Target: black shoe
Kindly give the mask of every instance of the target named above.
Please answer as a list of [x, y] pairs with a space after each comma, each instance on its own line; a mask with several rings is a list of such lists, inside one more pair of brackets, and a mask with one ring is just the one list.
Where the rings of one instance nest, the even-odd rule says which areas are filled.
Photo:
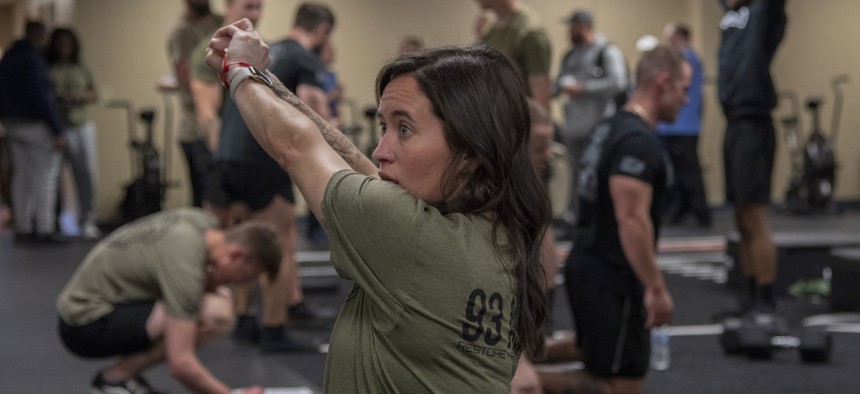
[[706, 215], [697, 215], [697, 226], [700, 228], [710, 228], [712, 225], [712, 217], [708, 214], [704, 214]]
[[288, 319], [287, 326], [292, 329], [301, 329], [318, 328], [323, 327], [333, 322], [336, 318], [336, 312], [332, 311], [317, 312], [313, 310], [303, 301], [288, 309]]
[[668, 222], [669, 225], [674, 226], [679, 226], [685, 223], [685, 219], [686, 219], [685, 213], [681, 212], [676, 214], [672, 216]]
[[305, 341], [300, 341], [287, 334], [284, 326], [278, 326], [274, 327], [263, 327], [260, 343], [260, 351], [263, 353], [310, 353], [319, 351], [319, 344]]
[[33, 242], [35, 238], [35, 234], [33, 233], [29, 233], [15, 232], [13, 242], [16, 244], [29, 244]]
[[236, 325], [231, 334], [232, 341], [242, 344], [257, 344], [260, 340], [260, 328], [254, 315], [239, 315], [237, 318]]
[[93, 379], [91, 386], [92, 393], [97, 394], [154, 394], [155, 392], [145, 383], [142, 384], [137, 378], [115, 383], [107, 382], [103, 377], [100, 370]]
[[43, 234], [37, 233], [33, 235], [31, 243], [45, 246], [52, 245], [64, 245], [69, 243], [69, 239], [57, 234], [51, 233]]

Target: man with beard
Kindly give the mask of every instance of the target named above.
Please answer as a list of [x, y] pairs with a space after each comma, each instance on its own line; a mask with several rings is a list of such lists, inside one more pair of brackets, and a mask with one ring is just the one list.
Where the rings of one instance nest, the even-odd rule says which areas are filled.
[[564, 107], [565, 121], [559, 131], [559, 139], [569, 150], [571, 160], [572, 180], [571, 201], [570, 208], [572, 214], [578, 215], [577, 184], [578, 164], [586, 141], [594, 125], [602, 119], [613, 115], [616, 110], [615, 97], [628, 86], [627, 69], [623, 53], [617, 46], [609, 42], [599, 33], [594, 30], [594, 22], [592, 14], [585, 10], [576, 10], [566, 21], [569, 26], [570, 39], [573, 46], [562, 59], [557, 80], [553, 88], [555, 95], [564, 95], [565, 103]]
[[680, 54], [664, 45], [642, 54], [636, 73], [638, 84], [630, 101], [612, 117], [599, 122], [592, 132], [582, 155], [578, 190], [582, 207], [573, 248], [568, 257], [564, 270], [570, 305], [574, 316], [577, 346], [584, 355], [585, 373], [571, 375], [559, 391], [615, 393], [642, 393], [650, 355], [650, 328], [668, 324], [672, 319], [673, 301], [656, 261], [656, 248], [665, 193], [674, 178], [654, 128], [658, 121], [674, 121], [685, 100], [693, 70]]

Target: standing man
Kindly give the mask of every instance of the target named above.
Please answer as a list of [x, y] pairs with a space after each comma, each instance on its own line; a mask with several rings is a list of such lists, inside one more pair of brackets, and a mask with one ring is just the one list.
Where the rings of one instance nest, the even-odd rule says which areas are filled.
[[719, 52], [718, 93], [727, 122], [724, 146], [724, 162], [727, 202], [734, 204], [734, 218], [742, 239], [739, 246], [741, 270], [746, 282], [741, 287], [741, 313], [758, 308], [773, 312], [777, 305], [772, 285], [776, 277], [776, 253], [767, 219], [767, 211], [770, 199], [773, 163], [775, 151], [775, 131], [770, 113], [777, 104], [777, 97], [769, 69], [784, 34], [786, 25], [785, 0], [724, 0], [726, 12], [720, 23], [722, 34]]
[[578, 171], [581, 154], [589, 134], [597, 122], [614, 114], [616, 110], [615, 97], [626, 89], [628, 85], [627, 67], [622, 51], [615, 45], [610, 43], [600, 34], [595, 32], [593, 18], [590, 12], [583, 10], [576, 10], [567, 20], [570, 30], [570, 39], [573, 45], [561, 61], [559, 74], [553, 89], [555, 95], [564, 94], [566, 101], [564, 109], [565, 121], [560, 130], [559, 139], [569, 150], [573, 180], [571, 194], [571, 214], [578, 215], [577, 187]]
[[673, 121], [684, 102], [692, 71], [681, 55], [667, 46], [659, 46], [642, 54], [636, 73], [638, 85], [630, 101], [616, 115], [599, 123], [592, 132], [582, 156], [579, 180], [579, 192], [582, 208], [573, 248], [564, 269], [566, 284], [574, 317], [577, 347], [584, 353], [585, 374], [574, 374], [559, 391], [591, 389], [607, 393], [637, 393], [642, 391], [650, 353], [650, 328], [668, 324], [672, 319], [673, 302], [656, 262], [656, 244], [659, 234], [663, 196], [673, 178], [654, 128], [658, 121]]
[[674, 189], [670, 194], [670, 205], [667, 210], [671, 215], [670, 224], [680, 224], [687, 213], [693, 214], [699, 227], [711, 227], [711, 213], [707, 203], [698, 154], [698, 140], [701, 128], [703, 68], [698, 56], [690, 46], [690, 29], [686, 25], [678, 23], [670, 23], [664, 29], [667, 45], [681, 52], [692, 68], [693, 72], [688, 95], [688, 103], [683, 106], [674, 123], [659, 122], [657, 129], [664, 143], [673, 167], [676, 181]]
[[537, 15], [534, 11], [519, 0], [477, 0], [482, 9], [491, 11], [496, 17], [495, 23], [485, 32], [479, 26], [480, 41], [502, 52], [509, 57], [518, 68], [521, 74], [522, 80], [527, 83], [528, 94], [549, 112], [551, 95], [551, 85], [549, 74], [551, 55], [551, 49], [548, 37]]
[[211, 12], [209, 0], [184, 0], [185, 8], [184, 14], [170, 35], [167, 44], [168, 52], [178, 85], [182, 110], [179, 136], [182, 149], [188, 165], [192, 194], [192, 205], [196, 207], [202, 207], [204, 185], [204, 180], [211, 164], [211, 152], [207, 146], [206, 132], [196, 120], [195, 108], [190, 89], [190, 59], [192, 51], [200, 41], [211, 37], [215, 30], [222, 26], [224, 18]]
[[57, 243], [63, 241], [55, 235], [57, 187], [64, 143], [63, 134], [64, 128], [48, 68], [41, 52], [47, 41], [45, 26], [37, 22], [27, 22], [23, 39], [16, 41], [0, 61], [0, 116], [6, 129], [13, 169], [11, 189], [16, 243]]
[[[195, 352], [197, 348], [228, 332], [233, 322], [232, 303], [226, 285], [251, 281], [264, 273], [269, 278], [277, 277], [281, 255], [277, 234], [266, 225], [249, 221], [227, 231], [217, 230], [217, 219], [197, 209], [180, 209], [151, 215], [119, 228], [92, 249], [58, 297], [59, 332], [64, 345], [74, 354], [88, 358], [121, 357], [111, 366], [98, 372], [91, 383], [94, 393], [147, 393], [154, 392], [141, 374], [146, 370], [166, 360], [171, 373], [189, 392], [230, 393], [229, 387], [216, 378], [202, 365]], [[262, 388], [257, 387], [240, 391], [244, 393], [262, 393]]]
[[[200, 126], [206, 138], [206, 144], [211, 151], [216, 152], [218, 148], [221, 128], [221, 119], [220, 114], [223, 104], [224, 91], [217, 73], [205, 64], [205, 56], [212, 33], [197, 42], [191, 53], [190, 66], [190, 88], [197, 122]], [[263, 0], [225, 0], [225, 17], [221, 27], [225, 26], [247, 17], [256, 27], [261, 17]], [[206, 203], [204, 193], [204, 205]]]
[[[211, 193], [207, 193], [208, 202], [223, 209], [237, 202], [246, 203], [251, 212], [251, 217], [275, 224], [280, 234], [285, 253], [278, 278], [274, 282], [260, 281], [263, 301], [262, 331], [257, 324], [257, 319], [251, 308], [253, 300], [250, 288], [238, 288], [236, 292], [238, 320], [233, 338], [241, 342], [259, 342], [262, 352], [279, 352], [316, 350], [307, 344], [293, 340], [286, 332], [287, 317], [292, 327], [320, 325], [331, 319], [315, 314], [304, 302], [294, 254], [296, 236], [293, 187], [290, 177], [256, 142], [244, 122], [235, 103], [226, 95], [222, 115], [223, 123], [216, 157], [218, 162]], [[273, 61], [269, 69], [291, 91], [325, 119], [330, 119], [327, 96], [322, 88], [325, 69], [313, 52], [328, 41], [335, 23], [334, 16], [327, 6], [314, 3], [303, 3], [298, 7], [294, 26], [286, 39], [270, 46], [270, 55]], [[255, 1], [259, 4], [260, 0], [233, 0], [237, 2]]]

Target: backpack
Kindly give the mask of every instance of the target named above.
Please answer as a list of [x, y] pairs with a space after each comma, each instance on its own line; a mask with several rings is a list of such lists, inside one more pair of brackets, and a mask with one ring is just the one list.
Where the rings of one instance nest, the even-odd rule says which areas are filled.
[[[616, 105], [616, 109], [620, 109], [630, 98], [632, 90], [632, 86], [629, 68], [625, 59], [622, 58], [626, 80], [625, 87], [612, 98]], [[613, 43], [605, 43], [599, 50], [595, 65], [597, 69], [595, 73], [600, 75], [600, 77], [605, 76], [605, 52]]]

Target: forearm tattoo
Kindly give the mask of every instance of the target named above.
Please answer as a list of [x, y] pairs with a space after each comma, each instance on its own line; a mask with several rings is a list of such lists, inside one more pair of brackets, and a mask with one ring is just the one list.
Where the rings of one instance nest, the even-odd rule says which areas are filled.
[[295, 108], [310, 119], [316, 126], [328, 144], [334, 150], [351, 166], [360, 162], [365, 157], [348, 137], [327, 122], [318, 114], [309, 107], [283, 85], [271, 72], [265, 71], [274, 84], [273, 89], [277, 96]]

